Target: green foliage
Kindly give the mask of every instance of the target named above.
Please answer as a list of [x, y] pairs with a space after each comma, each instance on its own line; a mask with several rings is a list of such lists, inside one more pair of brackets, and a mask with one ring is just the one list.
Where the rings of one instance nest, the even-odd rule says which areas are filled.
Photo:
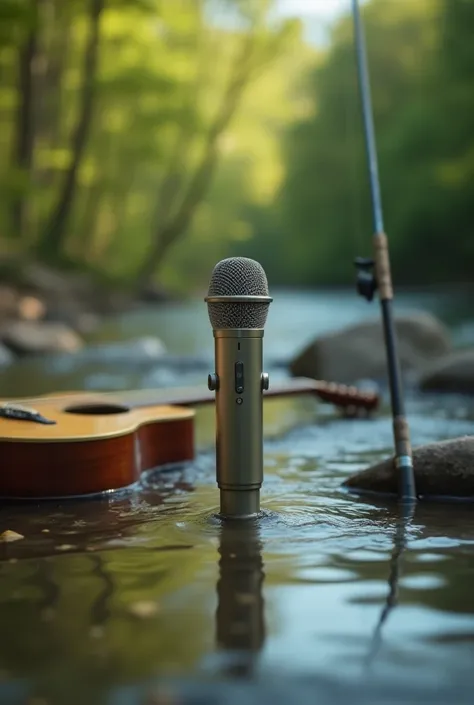
[[[396, 3], [373, 0], [364, 9], [363, 17], [366, 33], [384, 210], [396, 282], [407, 283], [435, 282], [471, 279], [473, 195], [474, 141], [472, 130], [474, 100], [471, 88], [474, 75], [474, 51], [471, 37], [474, 30], [474, 2], [470, 0], [404, 0]], [[312, 114], [290, 128], [286, 141], [287, 174], [279, 198], [281, 218], [269, 275], [285, 283], [324, 284], [347, 283], [353, 280], [352, 256], [370, 253], [372, 220], [351, 19], [346, 17], [336, 28], [329, 52], [311, 76]], [[255, 252], [256, 256], [269, 244], [264, 237]]]
[[[1, 239], [14, 237], [26, 254], [106, 272], [107, 276], [131, 281], [148, 266], [154, 249], [160, 250], [149, 272], [167, 278], [163, 266], [171, 268], [173, 280], [180, 289], [186, 281], [186, 271], [174, 273], [180, 259], [170, 251], [186, 234], [193, 250], [199, 250], [206, 210], [211, 210], [211, 240], [217, 248], [240, 232], [236, 210], [254, 197], [244, 183], [253, 180], [257, 164], [242, 170], [246, 155], [230, 145], [244, 138], [248, 150], [254, 147], [246, 141], [247, 125], [233, 133], [242, 100], [255, 83], [265, 85], [277, 60], [298, 45], [305, 53], [296, 23], [266, 21], [272, 4], [266, 0], [177, 0], [171, 3], [160, 0], [115, 0], [100, 7], [101, 1], [11, 0], [1, 8], [9, 42], [2, 55], [0, 155], [3, 198], [0, 202]], [[214, 191], [219, 203], [209, 205], [215, 172], [226, 175]], [[274, 152], [274, 135], [264, 135], [265, 152]], [[220, 225], [236, 219], [227, 234]], [[273, 106], [267, 105], [265, 115], [270, 120]]]
[[[304, 44], [300, 22], [275, 20], [273, 0], [109, 0], [98, 15], [95, 38], [93, 9], [101, 0], [3, 0], [0, 9], [0, 186], [0, 249], [13, 245], [25, 253], [97, 271], [103, 277], [134, 283], [157, 276], [163, 284], [184, 291], [203, 286], [215, 261], [233, 253], [259, 258], [273, 282], [288, 285], [348, 284], [353, 281], [353, 256], [370, 253], [372, 220], [351, 16], [343, 17], [333, 30], [329, 49], [322, 54]], [[474, 173], [474, 93], [471, 88], [474, 77], [474, 0], [369, 0], [362, 12], [366, 33], [385, 216], [396, 283], [469, 279], [474, 243], [471, 233]], [[452, 232], [456, 247], [446, 247]]]
[[18, 41], [19, 37], [24, 31], [35, 23], [35, 14], [33, 4], [23, 0], [3, 0], [0, 4], [0, 49], [6, 45], [10, 45]]

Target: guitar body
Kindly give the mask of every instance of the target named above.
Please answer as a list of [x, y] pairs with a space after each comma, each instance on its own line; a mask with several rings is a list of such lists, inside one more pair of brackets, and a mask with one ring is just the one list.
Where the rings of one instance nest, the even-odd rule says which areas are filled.
[[[101, 393], [73, 392], [21, 400], [13, 403], [0, 400], [0, 498], [31, 499], [69, 497], [96, 494], [127, 487], [136, 482], [144, 471], [166, 464], [194, 459], [194, 406], [216, 402], [214, 393], [201, 387], [175, 389], [143, 390], [118, 393]], [[359, 391], [355, 388], [307, 379], [295, 379], [284, 385], [272, 387], [264, 392], [263, 397], [284, 397], [308, 394], [338, 406], [347, 414], [357, 410], [368, 414], [378, 406], [378, 395]]]
[[194, 410], [164, 405], [133, 409], [101, 399], [100, 395], [74, 394], [69, 405], [65, 396], [58, 400], [43, 398], [34, 400], [34, 410], [55, 424], [46, 424], [0, 417], [0, 498], [55, 498], [95, 494], [126, 487], [137, 481], [143, 472], [159, 465], [189, 460], [194, 457]]

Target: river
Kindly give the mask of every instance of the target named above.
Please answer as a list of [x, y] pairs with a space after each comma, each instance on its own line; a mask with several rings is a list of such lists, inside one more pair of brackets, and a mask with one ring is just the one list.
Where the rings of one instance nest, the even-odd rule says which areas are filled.
[[[107, 320], [88, 341], [94, 347], [76, 355], [55, 356], [26, 359], [0, 372], [0, 397], [26, 396], [60, 390], [150, 388], [183, 384], [205, 383], [213, 362], [213, 338], [204, 300], [197, 299], [132, 312]], [[278, 369], [316, 335], [333, 331], [362, 320], [379, 317], [378, 303], [369, 304], [349, 291], [308, 292], [272, 290], [273, 298], [265, 330], [264, 353], [266, 366], [271, 369], [276, 365]], [[456, 343], [474, 343], [474, 327], [470, 320], [469, 295], [422, 293], [399, 293], [396, 302], [396, 310], [401, 313], [417, 309], [435, 313], [447, 324]], [[154, 340], [157, 336], [164, 344], [168, 355], [161, 361]]]
[[[221, 524], [215, 516], [218, 500], [214, 474], [212, 408], [197, 412], [198, 457], [195, 462], [166, 472], [153, 472], [134, 491], [98, 500], [1, 506], [1, 526], [24, 534], [24, 540], [0, 546], [0, 702], [4, 705], [150, 705], [154, 703], [320, 703], [472, 703], [474, 640], [474, 516], [471, 505], [421, 504], [405, 526], [395, 505], [381, 500], [356, 498], [341, 490], [341, 482], [351, 473], [391, 453], [392, 441], [388, 406], [375, 419], [343, 420], [330, 408], [307, 399], [266, 401], [265, 481], [262, 492], [263, 517], [243, 527]], [[204, 303], [198, 300], [120, 316], [105, 325], [91, 343], [158, 335], [171, 355], [196, 356], [197, 365], [161, 366], [145, 346], [135, 360], [115, 355], [23, 361], [1, 375], [0, 395], [23, 394], [60, 389], [121, 389], [205, 381], [212, 358], [212, 337]], [[266, 358], [277, 374], [286, 374], [280, 364], [315, 335], [378, 314], [378, 309], [347, 293], [275, 292], [265, 334]], [[409, 394], [408, 410], [414, 444], [472, 433], [474, 414], [470, 401]], [[408, 294], [397, 297], [398, 311], [422, 308], [440, 315], [457, 342], [471, 342], [468, 302], [448, 295]]]

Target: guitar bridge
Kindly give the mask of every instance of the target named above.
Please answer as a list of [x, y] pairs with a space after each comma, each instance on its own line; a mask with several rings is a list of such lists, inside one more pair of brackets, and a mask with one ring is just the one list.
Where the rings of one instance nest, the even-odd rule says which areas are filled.
[[34, 422], [47, 425], [51, 425], [56, 424], [56, 421], [48, 419], [43, 416], [37, 411], [34, 409], [13, 403], [8, 402], [6, 403], [0, 404], [0, 418], [3, 418], [13, 420], [18, 420], [30, 422]]

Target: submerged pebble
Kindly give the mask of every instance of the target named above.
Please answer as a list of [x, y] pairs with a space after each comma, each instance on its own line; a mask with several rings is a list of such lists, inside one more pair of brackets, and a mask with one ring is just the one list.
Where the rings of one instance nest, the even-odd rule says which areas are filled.
[[0, 541], [5, 542], [11, 542], [23, 539], [25, 538], [23, 535], [11, 530], [7, 530], [0, 534]]
[[130, 613], [137, 617], [145, 619], [156, 615], [159, 610], [159, 606], [156, 602], [152, 601], [138, 601], [131, 604], [128, 609]]

